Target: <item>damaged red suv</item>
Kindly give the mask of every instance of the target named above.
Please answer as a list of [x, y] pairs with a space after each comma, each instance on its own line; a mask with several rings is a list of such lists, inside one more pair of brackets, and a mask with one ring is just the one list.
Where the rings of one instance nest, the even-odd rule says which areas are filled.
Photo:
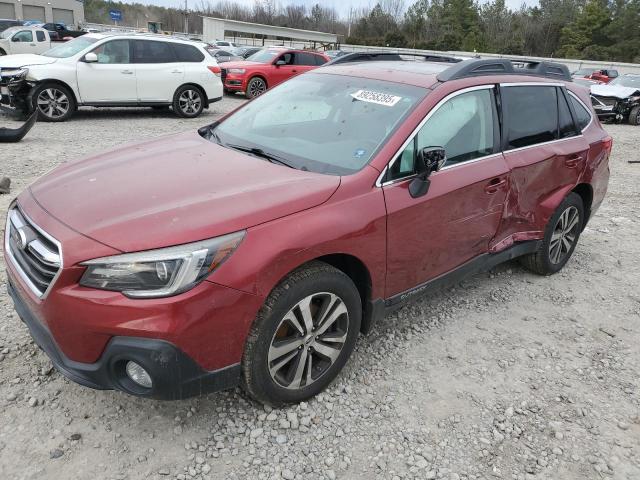
[[59, 371], [82, 385], [154, 398], [175, 399], [240, 385], [256, 399], [276, 405], [304, 400], [320, 392], [339, 374], [352, 352], [359, 333], [367, 333], [385, 313], [422, 294], [518, 256], [531, 271], [547, 276], [560, 270], [572, 255], [582, 230], [603, 200], [607, 188], [612, 141], [593, 114], [586, 90], [573, 85], [566, 67], [549, 63], [513, 64], [505, 60], [468, 60], [449, 67], [419, 62], [376, 62], [323, 68], [291, 80], [253, 100], [220, 121], [199, 130], [122, 148], [60, 167], [29, 186], [10, 207], [4, 249], [10, 292], [20, 316]]

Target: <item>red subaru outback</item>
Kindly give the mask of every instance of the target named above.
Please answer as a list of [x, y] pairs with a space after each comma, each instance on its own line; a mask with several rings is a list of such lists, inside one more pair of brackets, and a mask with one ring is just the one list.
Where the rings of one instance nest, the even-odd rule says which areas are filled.
[[357, 338], [388, 312], [413, 298], [472, 273], [517, 257], [531, 270], [544, 276], [559, 271], [571, 257], [583, 228], [603, 200], [607, 188], [612, 142], [592, 111], [586, 90], [573, 84], [565, 66], [538, 62], [519, 67], [505, 60], [468, 60], [449, 67], [413, 62], [376, 62], [323, 68], [291, 80], [206, 128], [119, 149], [57, 168], [22, 192], [9, 210], [4, 249], [11, 295], [19, 314], [59, 371], [83, 385], [155, 398], [176, 399], [241, 384], [256, 399], [274, 404], [302, 401], [318, 393], [336, 377], [351, 355]]
[[309, 71], [326, 63], [330, 59], [325, 55], [317, 52], [287, 49], [274, 47], [258, 51], [245, 61], [237, 61], [224, 63], [221, 67], [222, 71], [221, 76], [225, 92], [243, 92], [249, 98], [253, 98], [263, 93], [267, 90], [295, 76]]

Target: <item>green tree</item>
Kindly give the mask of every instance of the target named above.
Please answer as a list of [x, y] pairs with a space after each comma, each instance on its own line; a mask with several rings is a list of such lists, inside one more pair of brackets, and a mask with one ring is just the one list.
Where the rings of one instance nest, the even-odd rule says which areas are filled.
[[607, 28], [611, 22], [610, 12], [607, 5], [606, 0], [589, 0], [578, 15], [576, 20], [562, 29], [560, 44], [558, 51], [558, 55], [574, 58], [585, 58], [589, 57], [596, 60], [604, 60], [607, 55], [607, 48], [610, 42], [607, 33]]

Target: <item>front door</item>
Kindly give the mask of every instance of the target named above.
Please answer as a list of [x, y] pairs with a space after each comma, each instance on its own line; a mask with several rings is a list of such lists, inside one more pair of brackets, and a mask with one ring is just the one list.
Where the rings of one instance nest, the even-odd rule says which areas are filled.
[[[383, 182], [383, 187], [387, 209], [387, 298], [406, 291], [452, 270], [473, 258], [486, 252], [499, 226], [510, 180], [510, 170], [500, 150], [494, 86], [490, 85], [457, 92], [444, 99], [429, 115], [425, 123], [389, 167]], [[413, 198], [409, 192], [409, 185], [415, 176], [416, 152], [424, 147], [443, 146], [447, 155], [447, 161], [441, 170], [431, 174], [429, 191], [421, 197]]]
[[[268, 87], [271, 88], [280, 83], [297, 74], [300, 70], [300, 66], [296, 65], [296, 52], [287, 52], [277, 57], [273, 63], [269, 78], [269, 83]], [[276, 64], [281, 61], [285, 61], [284, 65], [278, 65]]]
[[99, 103], [109, 104], [137, 102], [136, 79], [135, 67], [130, 61], [130, 40], [118, 39], [105, 42], [92, 51], [98, 56], [98, 63], [87, 63], [81, 60], [77, 64], [78, 86], [82, 103]]
[[19, 54], [38, 53], [33, 30], [22, 30], [15, 33], [11, 39], [11, 54]]

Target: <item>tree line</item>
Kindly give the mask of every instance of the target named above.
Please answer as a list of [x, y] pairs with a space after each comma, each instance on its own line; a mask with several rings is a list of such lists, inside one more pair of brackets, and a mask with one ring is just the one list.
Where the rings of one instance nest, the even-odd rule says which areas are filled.
[[[418, 0], [412, 3], [401, 0], [381, 0], [371, 8], [350, 8], [348, 18], [340, 18], [336, 10], [317, 3], [310, 7], [304, 4], [283, 4], [275, 0], [256, 0], [252, 7], [225, 0], [214, 2], [201, 0], [187, 12], [191, 33], [200, 33], [202, 29], [201, 15], [336, 33], [343, 36], [345, 43], [378, 46], [491, 53], [640, 63], [640, 0], [539, 0], [538, 5], [521, 7], [515, 10], [507, 7], [504, 0], [490, 0], [484, 3], [474, 0]], [[183, 31], [185, 11], [138, 4], [127, 4], [102, 0], [85, 0], [85, 16], [89, 22], [109, 23], [108, 10], [119, 7], [123, 12], [125, 24], [145, 26], [147, 20], [162, 21], [166, 30]]]

